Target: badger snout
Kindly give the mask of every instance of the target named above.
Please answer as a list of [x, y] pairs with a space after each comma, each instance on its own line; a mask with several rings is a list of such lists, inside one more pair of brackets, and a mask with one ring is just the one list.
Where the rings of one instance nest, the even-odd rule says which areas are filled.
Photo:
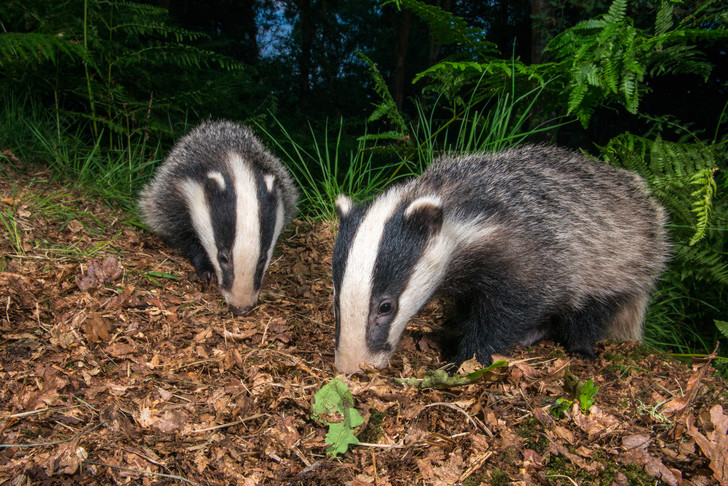
[[253, 306], [246, 306], [238, 307], [230, 305], [227, 307], [229, 307], [234, 316], [238, 317], [247, 315], [249, 313]]
[[367, 364], [376, 368], [383, 368], [387, 366], [388, 362], [388, 355], [381, 353], [374, 354], [358, 353], [360, 352], [349, 353], [338, 350], [335, 353], [335, 367], [338, 372], [344, 374], [351, 374], [362, 373], [363, 371], [360, 366], [360, 364]]
[[253, 292], [249, 291], [243, 292], [229, 292], [221, 289], [227, 305], [235, 316], [242, 316], [247, 314], [252, 308], [256, 306], [258, 300], [259, 292]]

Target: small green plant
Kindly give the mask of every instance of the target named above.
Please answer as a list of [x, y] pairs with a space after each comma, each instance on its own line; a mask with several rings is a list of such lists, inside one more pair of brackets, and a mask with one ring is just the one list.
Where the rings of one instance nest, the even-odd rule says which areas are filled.
[[[581, 411], [586, 413], [595, 402], [594, 398], [600, 388], [590, 379], [585, 382], [580, 380], [567, 369], [564, 379], [564, 388], [571, 396], [574, 400], [578, 400]], [[558, 399], [554, 408], [552, 406], [552, 413], [559, 415], [569, 408], [573, 401], [562, 399]]]
[[567, 411], [572, 405], [573, 401], [566, 399], [562, 398], [558, 398], [555, 403], [551, 406], [550, 411], [551, 414], [557, 417], [561, 417], [561, 415]]
[[326, 452], [334, 457], [347, 451], [350, 445], [360, 442], [354, 434], [354, 429], [363, 424], [364, 420], [360, 414], [353, 406], [353, 398], [346, 384], [339, 378], [335, 378], [323, 387], [314, 395], [312, 418], [318, 422], [329, 427], [325, 442], [330, 445]]
[[158, 278], [162, 278], [174, 280], [180, 280], [182, 277], [163, 272], [149, 271], [151, 272], [145, 272], [144, 275], [146, 278], [159, 287], [163, 287], [163, 284], [156, 279]]
[[489, 366], [464, 375], [451, 375], [444, 369], [429, 370], [422, 379], [414, 378], [396, 378], [395, 381], [401, 384], [409, 385], [424, 389], [429, 388], [440, 389], [444, 389], [472, 384], [481, 378], [487, 372], [500, 367], [507, 366], [507, 361], [501, 360], [493, 363]]
[[579, 396], [580, 409], [584, 412], [588, 411], [595, 402], [594, 398], [597, 393], [599, 389], [599, 386], [594, 385], [593, 381], [590, 379], [586, 381], [581, 389]]

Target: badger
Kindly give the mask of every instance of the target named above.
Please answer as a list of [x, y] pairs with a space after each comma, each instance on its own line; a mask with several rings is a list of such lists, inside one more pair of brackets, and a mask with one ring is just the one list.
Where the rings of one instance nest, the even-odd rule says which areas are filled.
[[447, 327], [455, 337], [451, 360], [457, 364], [474, 357], [483, 365], [492, 363], [492, 353], [504, 353], [515, 344], [529, 345], [547, 338], [563, 344], [568, 352], [592, 356], [594, 343], [601, 338], [640, 339], [648, 301], [669, 256], [665, 210], [651, 197], [640, 175], [595, 161], [577, 152], [542, 145], [530, 145], [494, 153], [440, 157], [416, 179], [390, 187], [368, 204], [359, 205], [343, 194], [335, 200], [340, 223], [332, 260], [335, 325], [335, 368], [342, 373], [358, 372], [362, 362], [380, 368], [387, 365], [409, 320], [437, 293], [453, 306]]
[[275, 243], [283, 228], [295, 215], [299, 193], [290, 174], [281, 161], [271, 154], [246, 126], [223, 120], [202, 122], [178, 141], [140, 194], [139, 204], [143, 220], [164, 242], [190, 260], [201, 280], [208, 283], [216, 282], [229, 307], [236, 316], [246, 312], [257, 303], [263, 278], [270, 262]]

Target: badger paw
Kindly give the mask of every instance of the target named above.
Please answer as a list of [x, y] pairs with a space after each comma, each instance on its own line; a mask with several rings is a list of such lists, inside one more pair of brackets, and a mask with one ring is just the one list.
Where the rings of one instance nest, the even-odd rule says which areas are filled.
[[217, 284], [217, 277], [213, 271], [203, 271], [197, 272], [197, 277], [202, 283], [206, 285]]

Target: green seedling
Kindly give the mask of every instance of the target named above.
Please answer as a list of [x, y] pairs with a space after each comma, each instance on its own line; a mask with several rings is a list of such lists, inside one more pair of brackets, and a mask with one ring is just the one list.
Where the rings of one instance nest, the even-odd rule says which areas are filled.
[[567, 369], [564, 379], [564, 388], [574, 399], [579, 401], [581, 411], [585, 413], [588, 411], [595, 402], [594, 398], [599, 389], [590, 378], [587, 382], [582, 382]]
[[353, 406], [353, 398], [346, 384], [339, 378], [335, 378], [323, 387], [314, 395], [312, 418], [318, 422], [329, 427], [325, 442], [331, 446], [327, 449], [327, 453], [334, 457], [347, 451], [350, 445], [360, 443], [354, 433], [354, 429], [363, 424], [364, 420], [360, 414]]

